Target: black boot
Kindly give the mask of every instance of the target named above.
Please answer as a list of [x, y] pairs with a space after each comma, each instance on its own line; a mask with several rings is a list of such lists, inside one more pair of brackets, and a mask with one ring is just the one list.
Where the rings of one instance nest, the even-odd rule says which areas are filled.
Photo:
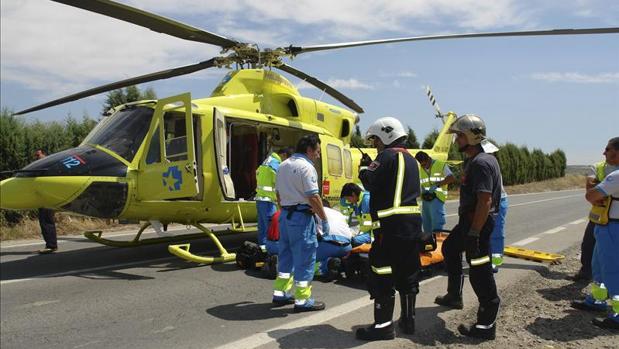
[[401, 330], [406, 334], [414, 334], [415, 330], [415, 312], [416, 294], [400, 294], [401, 304], [401, 316], [398, 324]]
[[395, 296], [391, 296], [381, 300], [376, 299], [375, 302], [374, 313], [375, 323], [366, 328], [357, 329], [356, 334], [357, 339], [369, 341], [386, 340], [390, 340], [395, 338], [395, 333], [392, 318], [394, 308]]
[[435, 303], [437, 304], [455, 309], [463, 309], [462, 291], [464, 280], [464, 275], [451, 276], [451, 274], [448, 278], [448, 290], [447, 294], [443, 296], [439, 296], [435, 298]]
[[458, 331], [463, 335], [468, 337], [472, 337], [487, 340], [494, 340], [496, 335], [496, 325], [493, 325], [489, 328], [480, 328], [480, 325], [467, 326], [463, 324], [458, 326]]
[[452, 295], [448, 293], [446, 295], [442, 296], [437, 296], [434, 301], [436, 304], [448, 307], [455, 309], [463, 309], [463, 301], [461, 296], [456, 295]]
[[496, 335], [496, 321], [500, 305], [500, 298], [497, 297], [487, 302], [480, 303], [477, 314], [477, 323], [472, 326], [461, 325], [457, 328], [461, 334], [470, 337], [478, 338], [486, 340], [494, 340]]

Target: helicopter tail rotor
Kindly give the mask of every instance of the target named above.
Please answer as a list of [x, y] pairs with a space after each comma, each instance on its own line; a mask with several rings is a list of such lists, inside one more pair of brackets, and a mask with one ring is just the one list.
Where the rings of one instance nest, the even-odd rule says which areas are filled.
[[439, 106], [433, 94], [429, 85], [427, 86], [426, 87], [426, 94], [428, 97], [430, 101], [430, 102], [436, 111], [436, 115], [435, 113], [436, 118], [443, 118], [443, 114], [442, 114]]

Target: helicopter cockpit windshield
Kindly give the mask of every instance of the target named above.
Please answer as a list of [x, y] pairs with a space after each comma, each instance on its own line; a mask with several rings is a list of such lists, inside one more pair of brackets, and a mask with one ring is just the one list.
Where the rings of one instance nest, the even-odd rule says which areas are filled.
[[117, 154], [129, 162], [131, 162], [143, 141], [145, 136], [148, 131], [154, 111], [151, 108], [140, 106], [125, 108], [102, 120], [83, 142], [82, 145], [97, 145], [107, 149]]

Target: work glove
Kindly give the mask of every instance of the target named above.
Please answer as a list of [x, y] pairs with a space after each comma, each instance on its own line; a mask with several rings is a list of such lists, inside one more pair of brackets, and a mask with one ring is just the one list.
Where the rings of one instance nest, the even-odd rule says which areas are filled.
[[471, 235], [470, 232], [466, 239], [466, 247], [465, 251], [466, 255], [466, 259], [471, 267], [475, 267], [480, 266], [487, 263], [490, 263], [490, 258], [488, 255], [484, 255], [480, 252], [479, 243], [479, 235]]
[[437, 190], [438, 187], [435, 185], [434, 185], [430, 187], [429, 190], [432, 194], [433, 193]]
[[362, 166], [369, 166], [373, 161], [369, 155], [365, 153], [362, 156], [360, 164]]
[[431, 252], [435, 250], [436, 250], [437, 246], [436, 238], [434, 233], [427, 233], [423, 232], [425, 233], [421, 233], [420, 239], [421, 247], [421, 251], [424, 252]]

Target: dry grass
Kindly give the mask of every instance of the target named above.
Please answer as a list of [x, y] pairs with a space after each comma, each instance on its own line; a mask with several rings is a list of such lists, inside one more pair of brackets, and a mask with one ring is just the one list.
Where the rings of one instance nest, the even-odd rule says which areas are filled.
[[[56, 221], [57, 235], [64, 235], [77, 234], [89, 230], [113, 230], [121, 228], [124, 229], [130, 228], [133, 226], [119, 225], [117, 221], [69, 215], [64, 213], [58, 213], [55, 215]], [[4, 226], [0, 227], [0, 241], [20, 239], [41, 238], [39, 223], [36, 218], [34, 219], [24, 219], [21, 223], [14, 226]]]
[[585, 179], [584, 175], [569, 174], [564, 177], [547, 180], [545, 181], [535, 182], [519, 185], [505, 187], [508, 194], [517, 194], [552, 191], [575, 189], [584, 189]]
[[[520, 185], [506, 186], [505, 188], [508, 194], [520, 194], [552, 191], [576, 189], [584, 188], [585, 176], [580, 174], [567, 174], [565, 177], [557, 178], [544, 181], [534, 182]], [[450, 190], [448, 200], [459, 199], [459, 190]]]

